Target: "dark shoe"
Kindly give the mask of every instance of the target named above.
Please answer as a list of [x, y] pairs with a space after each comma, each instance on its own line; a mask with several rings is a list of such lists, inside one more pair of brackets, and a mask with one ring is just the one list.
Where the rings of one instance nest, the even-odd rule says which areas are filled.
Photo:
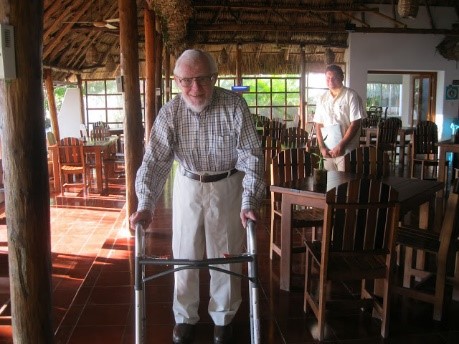
[[233, 333], [231, 324], [227, 324], [229, 325], [221, 326], [215, 325], [214, 330], [214, 344], [225, 344], [230, 343]]
[[173, 330], [173, 343], [176, 344], [185, 344], [190, 343], [193, 341], [195, 332], [195, 325], [183, 323], [179, 323], [181, 324], [176, 324]]

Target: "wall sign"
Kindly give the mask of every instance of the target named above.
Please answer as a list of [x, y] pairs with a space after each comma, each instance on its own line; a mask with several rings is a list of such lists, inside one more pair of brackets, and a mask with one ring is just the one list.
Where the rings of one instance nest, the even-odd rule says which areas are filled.
[[455, 100], [459, 98], [459, 94], [458, 96], [459, 91], [459, 87], [457, 86], [450, 85], [446, 87], [446, 96], [445, 96], [447, 100]]

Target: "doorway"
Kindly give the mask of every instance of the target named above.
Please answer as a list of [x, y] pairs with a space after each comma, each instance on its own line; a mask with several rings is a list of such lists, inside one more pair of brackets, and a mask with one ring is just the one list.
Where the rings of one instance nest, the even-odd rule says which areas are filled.
[[436, 79], [436, 73], [424, 73], [420, 74], [412, 74], [412, 100], [411, 123], [415, 124], [419, 121], [424, 121], [426, 120], [435, 122], [435, 101]]
[[416, 126], [419, 120], [424, 120], [435, 121], [435, 114], [437, 73], [433, 72], [399, 71], [368, 71], [368, 83], [379, 83], [387, 85], [381, 89], [388, 89], [398, 83], [401, 87], [400, 94], [400, 99], [397, 111], [392, 112], [401, 117], [405, 126]]

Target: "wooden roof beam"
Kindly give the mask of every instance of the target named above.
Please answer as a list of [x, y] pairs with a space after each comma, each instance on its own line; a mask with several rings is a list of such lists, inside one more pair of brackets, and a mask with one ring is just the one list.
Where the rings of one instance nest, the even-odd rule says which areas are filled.
[[281, 4], [271, 5], [266, 5], [262, 3], [257, 4], [253, 3], [230, 3], [218, 4], [202, 3], [194, 1], [193, 6], [194, 9], [207, 8], [213, 10], [221, 8], [226, 9], [230, 8], [244, 10], [275, 11], [302, 12], [363, 12], [379, 12], [379, 7], [370, 7], [359, 5], [354, 5], [350, 6], [344, 5], [311, 6], [299, 5], [298, 6]]
[[[271, 32], [281, 32], [284, 34], [289, 34], [294, 33], [298, 34], [303, 33], [346, 33], [344, 23], [341, 25], [336, 25], [328, 27], [322, 26], [313, 26], [309, 27], [305, 26], [301, 27], [288, 25], [266, 25], [248, 24], [244, 25], [228, 24], [206, 25], [199, 25], [191, 24], [189, 28], [191, 32]], [[458, 35], [458, 33], [448, 29], [432, 29], [410, 28], [369, 27], [356, 27], [355, 32], [370, 33], [400, 33], [423, 34], [435, 34]]]

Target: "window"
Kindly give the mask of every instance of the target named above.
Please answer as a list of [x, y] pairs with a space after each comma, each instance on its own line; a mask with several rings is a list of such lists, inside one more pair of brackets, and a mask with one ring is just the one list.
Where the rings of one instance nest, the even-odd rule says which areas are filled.
[[[293, 75], [284, 75], [282, 76], [247, 76], [242, 79], [243, 86], [250, 86], [249, 91], [242, 93], [252, 113], [274, 119], [283, 120], [288, 123], [295, 121], [300, 105], [300, 77]], [[123, 94], [117, 91], [115, 80], [88, 80], [84, 82], [84, 86], [86, 117], [86, 122], [88, 126], [97, 121], [105, 121], [111, 128], [123, 126], [124, 112], [124, 105]], [[306, 80], [307, 118], [310, 122], [314, 113], [317, 96], [326, 89], [325, 80], [322, 73], [309, 73]], [[217, 86], [230, 90], [236, 83], [236, 78], [232, 76], [220, 76], [217, 80]], [[145, 96], [145, 80], [140, 80], [140, 90], [142, 112], [144, 116]], [[172, 80], [171, 85], [172, 97], [180, 91]], [[167, 102], [164, 95], [163, 103]]]
[[[106, 80], [88, 80], [84, 82], [84, 86], [86, 117], [86, 123], [88, 126], [96, 122], [101, 121], [107, 123], [111, 128], [120, 127], [123, 125], [124, 115], [124, 102], [122, 93], [117, 91], [116, 82], [114, 79], [108, 79]], [[142, 113], [144, 115], [144, 80], [140, 80], [141, 103]]]
[[387, 109], [387, 116], [400, 116], [401, 90], [401, 84], [381, 83], [374, 82], [372, 83], [367, 83], [367, 108], [371, 106], [379, 106]]

